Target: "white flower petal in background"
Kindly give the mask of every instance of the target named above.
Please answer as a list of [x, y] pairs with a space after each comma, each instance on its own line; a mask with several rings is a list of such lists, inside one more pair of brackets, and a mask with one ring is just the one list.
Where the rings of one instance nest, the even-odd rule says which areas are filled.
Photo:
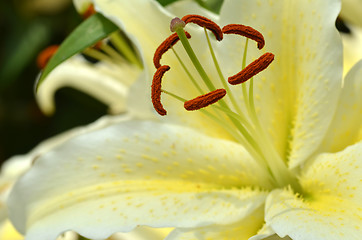
[[36, 95], [36, 99], [40, 108], [44, 113], [49, 115], [53, 113], [55, 109], [54, 96], [57, 90], [63, 87], [71, 87], [93, 96], [110, 107], [110, 112], [114, 114], [126, 111], [125, 102], [128, 95], [129, 87], [138, 77], [140, 72], [140, 69], [127, 63], [121, 65], [109, 62], [100, 62], [93, 64], [84, 59], [82, 56], [78, 55], [71, 58], [56, 67], [47, 77], [44, 82], [40, 85]]
[[362, 27], [362, 13], [361, 15], [362, 9], [362, 1], [360, 0], [342, 0], [342, 7], [340, 15], [341, 15], [344, 20], [352, 24], [357, 26]]
[[215, 22], [218, 22], [219, 16], [211, 12], [206, 9], [201, 7], [196, 1], [188, 1], [183, 0], [181, 1], [176, 1], [173, 3], [166, 6], [166, 9], [171, 12], [175, 16], [181, 18], [186, 15], [193, 14], [195, 14], [203, 16], [208, 18]]
[[341, 33], [342, 38], [343, 42], [344, 66], [344, 75], [346, 75], [351, 68], [359, 61], [362, 59], [362, 25], [361, 27], [354, 25], [353, 25], [346, 23], [346, 24], [351, 31], [350, 33], [346, 34], [345, 33]]
[[93, 1], [91, 0], [73, 0], [73, 4], [78, 13], [80, 13], [81, 14], [85, 12]]
[[362, 61], [361, 61], [351, 69], [345, 78], [344, 84], [339, 103], [337, 110], [330, 126], [327, 134], [321, 147], [318, 152], [335, 152], [343, 150], [346, 147], [354, 144], [362, 139], [362, 76]]

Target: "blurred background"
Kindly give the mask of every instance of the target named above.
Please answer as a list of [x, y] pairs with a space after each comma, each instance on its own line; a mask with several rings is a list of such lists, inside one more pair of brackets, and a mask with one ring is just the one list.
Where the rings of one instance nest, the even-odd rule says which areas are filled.
[[66, 88], [59, 90], [56, 95], [56, 112], [52, 117], [44, 116], [36, 104], [33, 91], [35, 79], [39, 71], [36, 64], [37, 55], [43, 49], [52, 44], [60, 44], [64, 39], [82, 20], [74, 8], [71, 0], [8, 0], [0, 2], [0, 30], [1, 34], [0, 43], [0, 163], [13, 155], [25, 153], [32, 149], [40, 141], [72, 127], [89, 123], [105, 114], [107, 109], [102, 103], [74, 89]]
[[[63, 88], [57, 91], [55, 98], [56, 106], [55, 114], [51, 116], [45, 116], [38, 107], [34, 97], [34, 83], [39, 71], [36, 62], [38, 53], [48, 46], [61, 43], [82, 20], [72, 4], [72, 0], [0, 0], [0, 31], [1, 35], [0, 42], [0, 164], [8, 158], [14, 155], [27, 153], [41, 141], [73, 127], [90, 123], [107, 113], [107, 106], [93, 98], [72, 88]], [[222, 1], [218, 0], [194, 0], [203, 6], [215, 12], [219, 11]], [[158, 0], [164, 6], [176, 0]]]
[[[0, 31], [1, 35], [0, 42], [0, 163], [13, 155], [26, 153], [41, 141], [73, 127], [90, 123], [107, 113], [107, 106], [93, 98], [79, 91], [69, 88], [60, 89], [55, 95], [56, 111], [53, 116], [46, 116], [39, 110], [34, 97], [34, 83], [39, 70], [36, 65], [36, 60], [38, 53], [49, 45], [60, 44], [82, 20], [74, 8], [71, 0], [1, 0], [0, 5]], [[223, 0], [194, 0], [201, 5], [215, 12], [219, 11]], [[352, 34], [347, 24], [340, 17], [336, 24], [338, 29], [344, 34]], [[158, 0], [164, 6], [176, 0]], [[350, 21], [351, 14], [345, 14], [346, 18]]]

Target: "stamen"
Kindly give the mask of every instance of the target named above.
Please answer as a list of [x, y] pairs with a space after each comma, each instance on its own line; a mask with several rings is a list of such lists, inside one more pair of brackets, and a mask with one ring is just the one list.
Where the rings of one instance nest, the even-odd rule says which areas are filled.
[[233, 85], [237, 85], [238, 84], [243, 83], [268, 67], [274, 59], [274, 54], [270, 53], [266, 53], [251, 63], [246, 67], [243, 69], [238, 73], [228, 78], [228, 82]]
[[225, 34], [235, 34], [243, 36], [251, 39], [257, 42], [258, 46], [258, 49], [262, 49], [264, 47], [265, 43], [264, 37], [263, 36], [260, 32], [256, 30], [251, 27], [239, 24], [231, 24], [227, 25], [222, 28], [222, 32]]
[[197, 97], [191, 100], [186, 101], [184, 104], [184, 108], [189, 111], [198, 110], [202, 108], [206, 107], [218, 101], [223, 98], [226, 94], [226, 90], [224, 89], [217, 89], [213, 91], [203, 95]]
[[86, 10], [82, 15], [82, 18], [85, 19], [89, 18], [91, 16], [96, 13], [95, 8], [94, 10], [94, 5], [92, 4], [90, 4], [88, 8]]
[[46, 66], [51, 57], [53, 56], [59, 47], [58, 45], [52, 45], [48, 47], [47, 48], [40, 52], [37, 58], [37, 65], [39, 68], [40, 69], [44, 69]]
[[191, 22], [196, 24], [209, 30], [213, 33], [218, 41], [221, 41], [223, 38], [223, 33], [219, 26], [216, 23], [209, 19], [205, 17], [198, 15], [187, 15], [182, 18], [182, 19], [186, 24]]
[[[178, 34], [176, 33], [174, 33], [161, 43], [159, 47], [156, 50], [153, 59], [154, 65], [156, 68], [156, 69], [160, 67], [161, 66], [160, 61], [162, 57], [163, 54], [165, 53], [176, 44], [179, 40]], [[189, 40], [191, 37], [191, 35], [187, 32], [185, 31], [186, 36]]]
[[161, 102], [161, 95], [162, 79], [163, 75], [171, 68], [167, 65], [162, 65], [164, 66], [160, 66], [156, 71], [153, 77], [153, 79], [151, 87], [151, 97], [153, 105], [155, 109], [159, 114], [163, 116], [167, 114], [167, 112], [164, 108]]

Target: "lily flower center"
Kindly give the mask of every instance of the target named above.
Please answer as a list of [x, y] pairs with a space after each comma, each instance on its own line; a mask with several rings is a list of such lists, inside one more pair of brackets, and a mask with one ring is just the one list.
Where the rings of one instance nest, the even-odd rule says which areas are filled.
[[[275, 187], [283, 187], [290, 186], [296, 191], [301, 193], [301, 188], [296, 178], [287, 167], [286, 162], [278, 153], [265, 131], [257, 116], [254, 103], [253, 88], [253, 77], [267, 68], [274, 61], [274, 54], [267, 52], [246, 66], [246, 57], [249, 39], [256, 41], [258, 49], [263, 49], [265, 42], [263, 35], [259, 32], [251, 27], [238, 24], [230, 24], [225, 26], [221, 29], [216, 23], [205, 17], [197, 15], [186, 15], [182, 19], [176, 18], [172, 19], [170, 26], [170, 30], [175, 33], [162, 42], [155, 52], [153, 61], [156, 69], [151, 88], [151, 95], [153, 106], [158, 113], [163, 116], [168, 113], [161, 103], [161, 93], [165, 93], [178, 100], [184, 103], [185, 110], [190, 111], [198, 110], [210, 118], [227, 131], [238, 142], [244, 146], [259, 165], [270, 177], [271, 184]], [[207, 30], [211, 31], [215, 37], [217, 41], [222, 41], [225, 34], [234, 34], [246, 37], [245, 47], [244, 51], [241, 71], [230, 77], [226, 80], [218, 62], [208, 34]], [[200, 94], [200, 95], [190, 100], [187, 100], [174, 93], [168, 91], [162, 88], [162, 78], [173, 66], [163, 65], [160, 63], [162, 56], [171, 48], [180, 64], [188, 76], [192, 84]], [[216, 88], [214, 83], [204, 69], [193, 49], [189, 41], [192, 35], [183, 29], [190, 23], [196, 24], [204, 29], [207, 44], [217, 73], [223, 88]], [[197, 82], [188, 69], [173, 47], [180, 41], [193, 65], [203, 81], [203, 87]], [[240, 105], [237, 101], [230, 87], [241, 87], [246, 108], [246, 111], [242, 111]], [[248, 86], [243, 84], [248, 81]]]

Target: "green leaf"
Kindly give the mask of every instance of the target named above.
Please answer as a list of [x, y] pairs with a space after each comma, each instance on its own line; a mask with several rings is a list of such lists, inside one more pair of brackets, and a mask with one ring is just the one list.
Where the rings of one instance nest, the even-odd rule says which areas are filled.
[[96, 13], [84, 21], [66, 38], [57, 51], [50, 60], [44, 70], [39, 80], [36, 84], [36, 90], [39, 87], [49, 73], [57, 66], [69, 58], [76, 54], [93, 45], [110, 34], [118, 29], [116, 25], [107, 19], [103, 15]]

